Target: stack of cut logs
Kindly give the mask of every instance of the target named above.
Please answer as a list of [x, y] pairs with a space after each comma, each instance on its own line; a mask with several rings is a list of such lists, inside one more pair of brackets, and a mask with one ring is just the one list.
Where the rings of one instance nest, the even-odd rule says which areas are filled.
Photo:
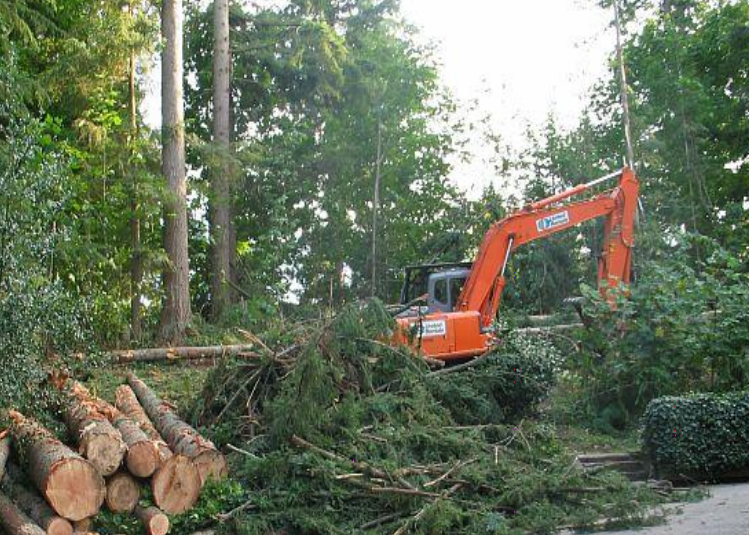
[[[212, 443], [179, 418], [172, 407], [161, 399], [139, 378], [130, 373], [126, 384], [117, 388], [114, 406], [94, 396], [80, 383], [69, 381], [59, 387], [65, 392], [64, 420], [76, 441], [77, 453], [35, 421], [15, 411], [7, 411], [11, 427], [0, 436], [0, 519], [7, 535], [66, 535], [91, 532], [94, 517], [105, 502], [110, 511], [132, 513], [140, 519], [147, 535], [165, 535], [169, 530], [169, 515], [183, 513], [194, 505], [205, 482], [212, 478], [222, 478], [228, 473], [225, 458]], [[141, 508], [139, 501], [143, 484], [149, 484], [155, 506]], [[19, 454], [14, 460], [10, 460], [11, 439]]]

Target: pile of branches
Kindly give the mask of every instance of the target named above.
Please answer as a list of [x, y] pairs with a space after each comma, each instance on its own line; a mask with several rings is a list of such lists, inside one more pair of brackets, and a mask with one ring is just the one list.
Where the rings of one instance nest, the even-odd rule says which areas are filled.
[[553, 427], [530, 419], [536, 406], [548, 392], [559, 355], [548, 343], [510, 334], [494, 352], [468, 366], [435, 370], [408, 350], [388, 345], [394, 326], [392, 317], [375, 301], [350, 307], [330, 321], [300, 329], [275, 347], [267, 343], [260, 358], [226, 360], [212, 373], [206, 384], [196, 416], [242, 457], [238, 475], [249, 490], [250, 501], [223, 517], [234, 521], [240, 533], [255, 534], [455, 534], [543, 532], [565, 527], [589, 526], [602, 521], [614, 524], [641, 521], [647, 506], [659, 499], [646, 488], [633, 486], [617, 474], [587, 474], [577, 467], [573, 455], [558, 444]]
[[68, 445], [41, 423], [12, 409], [3, 415], [9, 424], [0, 441], [0, 523], [8, 535], [66, 535], [93, 532], [99, 520], [100, 510], [105, 506], [109, 513], [130, 515], [140, 523], [139, 531], [152, 535], [164, 535], [170, 531], [170, 515], [185, 514], [194, 507], [203, 488], [210, 482], [222, 479], [228, 474], [226, 460], [213, 444], [185, 422], [138, 377], [130, 373], [127, 383], [117, 388], [114, 405], [94, 396], [85, 386], [62, 375], [57, 376], [54, 381], [61, 393], [63, 417], [73, 442]]

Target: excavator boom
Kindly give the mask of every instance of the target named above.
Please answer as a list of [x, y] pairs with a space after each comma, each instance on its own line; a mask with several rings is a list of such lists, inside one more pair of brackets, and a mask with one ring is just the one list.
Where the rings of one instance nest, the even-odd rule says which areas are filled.
[[[397, 319], [400, 326], [395, 341], [414, 345], [427, 356], [444, 360], [471, 357], [482, 353], [493, 343], [493, 336], [489, 328], [496, 317], [505, 284], [504, 273], [513, 251], [526, 243], [547, 237], [593, 219], [604, 218], [604, 239], [598, 269], [599, 288], [605, 296], [610, 289], [630, 282], [631, 256], [634, 243], [634, 226], [640, 185], [631, 169], [626, 168], [620, 171], [531, 204], [493, 225], [486, 234], [475, 259], [459, 294], [450, 297], [449, 290], [458, 275], [454, 270], [444, 275], [431, 274], [441, 286], [430, 281], [430, 292], [438, 295], [428, 295], [429, 306], [425, 315], [420, 307], [402, 314]], [[613, 178], [620, 178], [617, 187], [577, 202], [571, 199], [588, 192], [595, 186]], [[448, 295], [444, 300], [439, 295]]]

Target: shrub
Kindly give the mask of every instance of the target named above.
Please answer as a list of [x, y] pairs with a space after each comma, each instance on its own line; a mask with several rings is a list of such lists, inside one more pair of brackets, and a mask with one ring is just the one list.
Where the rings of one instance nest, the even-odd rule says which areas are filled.
[[[740, 327], [749, 323], [749, 275], [742, 270], [741, 262], [705, 238], [692, 236], [679, 245], [665, 250], [662, 257], [644, 263], [639, 270], [643, 274], [632, 287], [629, 296], [620, 296], [614, 309], [592, 288], [586, 290], [590, 302], [586, 308], [588, 326], [582, 333], [582, 351], [573, 357], [570, 367], [592, 419], [597, 419], [602, 427], [626, 427], [656, 397], [699, 391], [727, 392], [749, 387], [749, 330]], [[706, 260], [693, 267], [687, 251], [697, 241], [702, 251], [712, 250]]]
[[749, 467], [749, 392], [729, 394], [699, 394], [686, 397], [665, 397], [654, 400], [648, 406], [643, 417], [643, 428], [642, 435], [644, 448], [660, 475], [676, 475], [683, 474], [698, 477], [714, 477], [733, 471]]
[[457, 422], [463, 425], [494, 423], [517, 420], [534, 411], [540, 401], [546, 398], [555, 381], [555, 373], [561, 358], [556, 348], [545, 339], [511, 331], [505, 335], [497, 349], [480, 365], [465, 371], [431, 378], [428, 384], [433, 396], [445, 406]]

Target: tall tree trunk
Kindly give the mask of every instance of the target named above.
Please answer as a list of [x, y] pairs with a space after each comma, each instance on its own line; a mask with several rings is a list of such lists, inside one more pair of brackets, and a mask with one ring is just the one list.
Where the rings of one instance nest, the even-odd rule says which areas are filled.
[[371, 255], [372, 259], [371, 276], [371, 296], [376, 297], [377, 277], [377, 229], [378, 213], [380, 201], [381, 168], [382, 158], [382, 136], [381, 107], [378, 111], [377, 136], [375, 171], [375, 179], [373, 200], [372, 241]]
[[616, 37], [616, 48], [619, 71], [620, 93], [621, 102], [623, 113], [623, 124], [626, 146], [626, 150], [627, 166], [631, 169], [635, 170], [633, 143], [631, 131], [631, 120], [629, 102], [629, 90], [626, 75], [626, 71], [623, 54], [622, 41], [622, 31], [618, 0], [614, 0], [613, 6], [614, 8]]
[[165, 295], [160, 324], [160, 339], [173, 343], [180, 342], [191, 319], [189, 284], [188, 233], [187, 222], [185, 144], [183, 86], [183, 19], [182, 0], [163, 0], [161, 26], [164, 43], [162, 54], [162, 169], [167, 185], [164, 215], [164, 246], [170, 262], [163, 274]]
[[229, 0], [214, 0], [214, 45], [213, 68], [213, 129], [214, 141], [218, 149], [218, 157], [211, 174], [212, 193], [211, 220], [212, 248], [212, 271], [211, 275], [212, 309], [214, 317], [220, 317], [233, 300], [234, 296], [231, 285], [226, 282], [232, 280], [232, 267], [236, 248], [234, 241], [231, 188], [232, 180], [232, 166], [229, 161], [230, 141], [230, 90], [231, 64], [229, 18]]
[[[135, 76], [135, 52], [131, 51], [129, 62], [129, 114], [130, 118], [131, 194], [130, 206], [131, 210], [130, 221], [132, 255], [131, 260], [131, 339], [136, 342], [140, 341], [142, 335], [141, 312], [141, 289], [143, 274], [141, 243], [141, 232], [140, 219], [138, 214], [139, 206], [139, 193], [138, 174], [137, 170], [131, 170], [136, 150], [135, 144], [138, 138], [137, 109], [136, 81]], [[134, 16], [132, 3], [130, 9], [131, 16]]]

